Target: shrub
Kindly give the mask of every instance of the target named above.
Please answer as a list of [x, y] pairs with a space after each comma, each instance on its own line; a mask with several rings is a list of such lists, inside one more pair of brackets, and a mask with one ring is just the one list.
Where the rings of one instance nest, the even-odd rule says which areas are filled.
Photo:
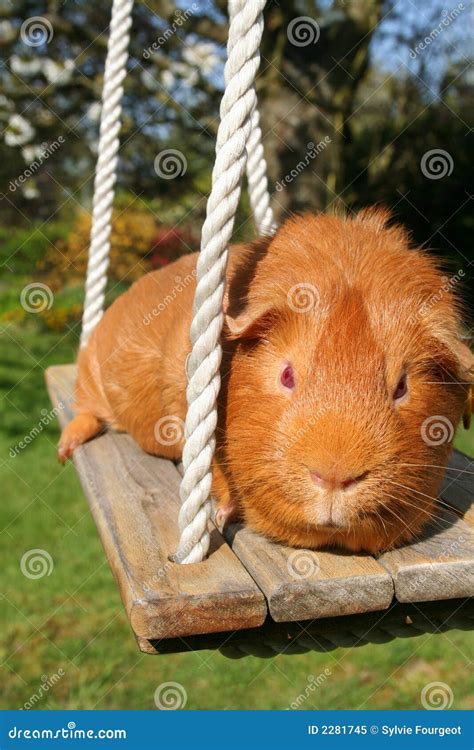
[[175, 260], [182, 255], [191, 251], [195, 251], [198, 247], [198, 242], [193, 232], [188, 227], [180, 228], [170, 228], [163, 225], [157, 231], [154, 237], [149, 258], [153, 269], [159, 268]]

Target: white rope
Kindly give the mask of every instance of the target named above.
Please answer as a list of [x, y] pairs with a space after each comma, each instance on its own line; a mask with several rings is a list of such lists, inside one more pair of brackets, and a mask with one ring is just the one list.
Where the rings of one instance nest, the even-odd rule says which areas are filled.
[[121, 120], [123, 84], [126, 73], [132, 16], [133, 0], [113, 0], [107, 56], [105, 66], [99, 144], [94, 189], [91, 235], [86, 282], [86, 291], [82, 325], [81, 346], [85, 345], [92, 331], [102, 317], [109, 260], [112, 208], [116, 178]]
[[259, 235], [272, 235], [276, 229], [276, 224], [270, 202], [270, 194], [268, 190], [267, 167], [262, 142], [262, 135], [259, 123], [260, 118], [256, 99], [256, 101], [251, 120], [251, 131], [247, 145], [247, 178], [250, 204], [255, 222]]
[[209, 543], [208, 521], [210, 515], [211, 465], [215, 444], [214, 433], [217, 421], [217, 397], [220, 385], [219, 369], [221, 360], [220, 338], [223, 324], [222, 307], [228, 249], [241, 190], [240, 186], [246, 162], [246, 147], [251, 130], [251, 116], [255, 107], [255, 94], [254, 83], [260, 60], [259, 49], [263, 28], [263, 11], [266, 0], [232, 0], [232, 16], [229, 29], [228, 58], [225, 68], [225, 87], [220, 110], [221, 120], [217, 134], [216, 159], [212, 175], [212, 189], [207, 205], [207, 215], [202, 229], [201, 248], [197, 264], [197, 282], [194, 303], [194, 315], [191, 327], [192, 350], [188, 360], [188, 411], [186, 419], [186, 442], [183, 453], [184, 474], [180, 489], [182, 505], [179, 516], [180, 538], [175, 558], [180, 563], [200, 562], [207, 554]]
[[[246, 172], [250, 205], [255, 224], [259, 235], [272, 235], [276, 229], [273, 213], [270, 203], [270, 194], [268, 190], [267, 168], [262, 141], [262, 135], [256, 90], [253, 85], [254, 102], [251, 120], [249, 137], [246, 145], [247, 155]], [[231, 21], [236, 12], [236, 0], [229, 0], [229, 16]]]

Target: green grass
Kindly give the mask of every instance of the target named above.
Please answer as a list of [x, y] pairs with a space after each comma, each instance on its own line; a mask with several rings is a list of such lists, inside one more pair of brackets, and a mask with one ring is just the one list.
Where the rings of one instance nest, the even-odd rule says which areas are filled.
[[[233, 662], [214, 652], [151, 657], [139, 654], [72, 465], [59, 466], [55, 459], [57, 424], [53, 422], [26, 448], [12, 458], [9, 451], [41, 420], [42, 410], [50, 408], [43, 381], [46, 366], [73, 360], [77, 343], [75, 332], [60, 335], [10, 327], [0, 337], [1, 436], [0, 441], [2, 500], [0, 504], [0, 544], [3, 578], [0, 614], [2, 678], [0, 686], [1, 708], [19, 708], [40, 690], [41, 681], [63, 670], [64, 675], [34, 706], [38, 708], [154, 709], [154, 690], [165, 681], [181, 682], [188, 695], [187, 709], [280, 709], [288, 707], [307, 686], [308, 675], [318, 675], [328, 668], [331, 674], [301, 707], [306, 708], [420, 708], [420, 691], [427, 683], [440, 680], [449, 683], [454, 693], [454, 708], [474, 708], [472, 676], [468, 669], [469, 635], [461, 631], [396, 640], [391, 643], [296, 656], [280, 656], [268, 661], [252, 657]], [[48, 551], [55, 565], [50, 575], [36, 580], [27, 579], [20, 571], [20, 561], [24, 552], [36, 548]], [[473, 452], [473, 433], [462, 447]]]

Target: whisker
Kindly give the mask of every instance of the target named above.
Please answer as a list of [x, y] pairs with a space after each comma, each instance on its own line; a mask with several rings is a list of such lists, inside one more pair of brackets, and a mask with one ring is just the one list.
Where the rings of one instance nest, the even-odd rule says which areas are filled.
[[447, 521], [445, 515], [441, 515], [439, 512], [438, 514], [434, 508], [430, 510], [411, 503], [407, 500], [399, 497], [393, 498], [402, 506], [413, 508], [419, 514], [424, 514], [429, 521], [434, 524], [440, 529], [445, 529]]
[[[474, 471], [470, 471], [466, 469], [460, 469], [453, 467], [439, 465], [425, 464], [398, 463], [399, 466], [415, 467], [434, 468], [439, 468], [444, 469], [447, 471], [456, 471], [462, 474], [464, 473], [474, 475]], [[474, 460], [472, 463], [474, 464]]]

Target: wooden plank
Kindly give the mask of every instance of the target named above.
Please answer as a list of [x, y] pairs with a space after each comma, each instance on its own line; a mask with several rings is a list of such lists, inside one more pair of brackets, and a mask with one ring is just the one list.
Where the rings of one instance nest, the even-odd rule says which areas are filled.
[[233, 550], [265, 595], [271, 617], [278, 622], [283, 622], [344, 615], [386, 609], [393, 600], [393, 584], [390, 576], [384, 568], [369, 555], [356, 555], [343, 552], [297, 550], [271, 542], [239, 524], [233, 524], [224, 534]]
[[417, 602], [469, 597], [474, 595], [474, 528], [443, 505], [438, 505], [435, 519], [427, 528], [420, 540], [381, 555], [379, 561], [393, 576], [396, 598], [401, 602]]
[[474, 460], [470, 458], [458, 451], [454, 451], [451, 457], [441, 489], [441, 496], [444, 501], [463, 517], [464, 520], [474, 526]]
[[[174, 552], [178, 539], [179, 475], [173, 463], [144, 453], [128, 435], [110, 431], [75, 450], [74, 460], [110, 565], [118, 584], [125, 608], [136, 636], [142, 638], [179, 637], [259, 626], [265, 619], [267, 612], [264, 596], [215, 528], [211, 527], [211, 552], [207, 561], [192, 565], [179, 565], [169, 561], [168, 556]], [[46, 375], [48, 388], [62, 426], [72, 418], [71, 402], [75, 372], [74, 366], [56, 366], [48, 369]]]

